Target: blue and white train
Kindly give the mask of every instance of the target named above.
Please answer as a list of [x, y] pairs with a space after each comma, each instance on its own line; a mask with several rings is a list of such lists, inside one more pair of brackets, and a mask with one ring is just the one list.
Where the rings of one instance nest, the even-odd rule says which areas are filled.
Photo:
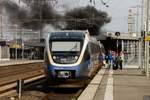
[[102, 52], [100, 44], [95, 38], [90, 37], [89, 33], [86, 29], [86, 31], [81, 31], [73, 30], [75, 31], [67, 30], [63, 30], [65, 31], [61, 31], [48, 33], [46, 40], [45, 57], [45, 73], [48, 80], [51, 85], [54, 85], [55, 81], [58, 85], [63, 84], [63, 82], [67, 83], [67, 81], [72, 80], [81, 81], [86, 80], [86, 79], [91, 77], [95, 71], [96, 72], [100, 67], [99, 56], [101, 53]]

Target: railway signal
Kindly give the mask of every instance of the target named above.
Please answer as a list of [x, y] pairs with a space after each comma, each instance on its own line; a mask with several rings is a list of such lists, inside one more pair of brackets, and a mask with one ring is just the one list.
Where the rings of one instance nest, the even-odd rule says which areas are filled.
[[116, 37], [117, 35], [117, 56], [118, 54], [118, 36], [120, 36], [120, 32], [116, 32], [115, 35]]

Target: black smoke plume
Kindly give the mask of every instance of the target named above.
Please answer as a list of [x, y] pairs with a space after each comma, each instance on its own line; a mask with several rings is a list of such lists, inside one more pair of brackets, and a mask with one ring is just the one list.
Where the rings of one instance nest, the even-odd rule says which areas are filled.
[[7, 0], [8, 1], [1, 1], [0, 4], [1, 7], [5, 8], [6, 12], [8, 12], [9, 18], [12, 23], [17, 24], [17, 21], [18, 23], [20, 19], [28, 18], [27, 17], [27, 12], [22, 8], [21, 8], [15, 3], [11, 1]]
[[87, 7], [77, 8], [76, 8], [66, 13], [65, 16], [66, 21], [67, 25], [66, 25], [65, 29], [71, 29], [84, 30], [88, 29], [92, 36], [93, 35], [98, 35], [102, 26], [105, 24], [110, 22], [111, 20], [110, 16], [109, 18], [106, 12], [99, 11], [95, 8], [91, 6], [85, 6]]
[[41, 3], [43, 4], [39, 4], [39, 2], [37, 5], [37, 2], [34, 2], [31, 6], [31, 13], [32, 13], [30, 17], [31, 22], [30, 20], [30, 22], [26, 22], [22, 25], [25, 26], [28, 28], [31, 26], [29, 25], [37, 26], [33, 28], [38, 29], [40, 29], [40, 27], [43, 28], [45, 24], [50, 24], [56, 27], [57, 25], [58, 19], [62, 18], [61, 17], [53, 8], [52, 6], [47, 4], [45, 0], [45, 2], [42, 1]]
[[4, 1], [0, 2], [0, 6], [2, 5], [6, 10], [8, 12], [10, 21], [13, 23], [20, 25], [20, 27], [23, 27], [28, 29], [39, 30], [43, 28], [45, 24], [50, 24], [54, 26], [57, 26], [57, 24], [56, 20], [60, 18], [60, 15], [54, 10], [52, 6], [48, 4], [45, 0], [32, 0], [32, 2], [30, 2], [30, 4], [27, 2], [25, 2], [29, 10], [28, 11], [24, 8], [19, 7], [17, 4], [9, 0]]
[[[47, 0], [19, 0], [22, 2], [26, 4], [27, 9], [26, 9], [23, 7], [21, 7], [14, 2], [13, 2], [10, 0], [1, 0], [0, 3], [0, 8], [2, 8], [6, 9], [6, 10], [9, 15], [10, 22], [14, 23], [12, 24], [17, 24], [21, 27], [29, 29], [38, 30], [42, 30], [43, 28], [46, 24], [50, 24], [55, 27], [57, 28], [64, 29], [72, 30], [73, 29], [80, 30], [84, 30], [88, 29], [92, 35], [98, 35], [101, 28], [101, 27], [107, 23], [109, 23], [111, 19], [108, 16], [106, 12], [99, 11], [95, 8], [91, 6], [89, 6], [78, 8], [73, 9], [65, 13], [63, 17], [56, 11], [55, 10], [50, 3], [47, 2]], [[65, 25], [62, 25], [63, 24]]]

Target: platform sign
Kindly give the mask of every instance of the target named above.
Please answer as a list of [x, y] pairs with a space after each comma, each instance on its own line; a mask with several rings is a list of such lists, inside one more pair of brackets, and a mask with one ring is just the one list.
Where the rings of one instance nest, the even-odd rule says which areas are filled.
[[144, 40], [146, 41], [150, 41], [150, 36], [145, 36]]

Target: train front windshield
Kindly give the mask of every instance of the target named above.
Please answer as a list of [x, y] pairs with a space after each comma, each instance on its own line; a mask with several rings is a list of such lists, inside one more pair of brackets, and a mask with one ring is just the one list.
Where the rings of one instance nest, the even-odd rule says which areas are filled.
[[73, 52], [71, 51], [79, 52], [80, 50], [80, 42], [72, 42], [70, 41], [66, 42], [60, 41], [62, 42], [52, 42], [52, 47], [51, 51], [54, 52], [62, 51], [67, 52]]
[[53, 34], [52, 32], [49, 38], [49, 45], [52, 58], [55, 63], [62, 64], [69, 64], [76, 63], [78, 59], [79, 58], [83, 43], [84, 39], [84, 35], [83, 32], [54, 32]]
[[74, 63], [78, 60], [81, 50], [81, 43], [82, 45], [81, 41], [52, 41], [51, 44], [51, 50], [52, 58], [55, 63], [64, 64], [69, 64]]

